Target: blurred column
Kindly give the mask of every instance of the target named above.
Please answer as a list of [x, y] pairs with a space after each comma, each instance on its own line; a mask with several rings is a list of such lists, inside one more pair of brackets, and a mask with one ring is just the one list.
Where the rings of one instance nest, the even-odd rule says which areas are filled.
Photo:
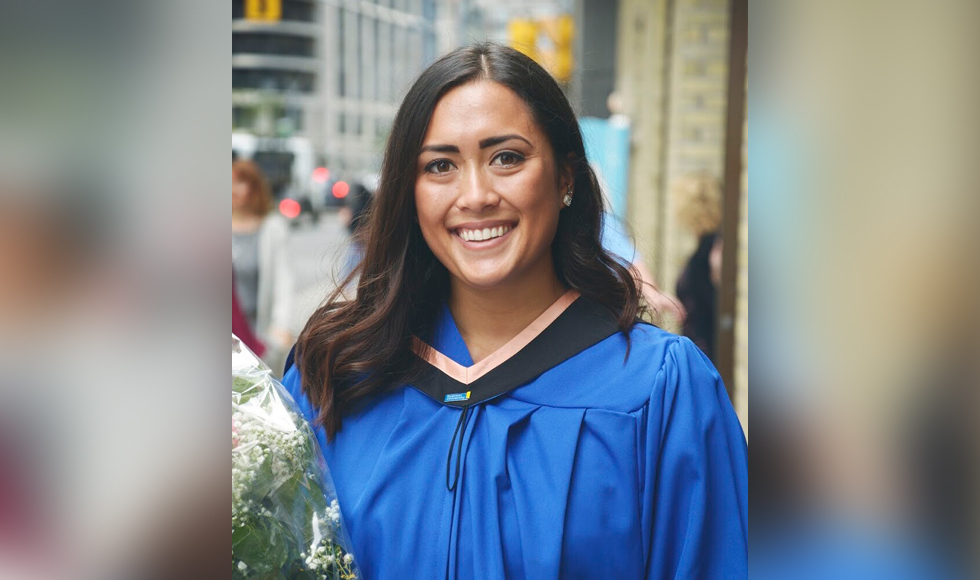
[[659, 283], [662, 279], [660, 242], [664, 214], [664, 178], [665, 166], [668, 90], [667, 77], [669, 57], [668, 44], [668, 28], [669, 0], [622, 0], [619, 7], [616, 83], [617, 92], [621, 95], [623, 111], [630, 119], [632, 132], [631, 166], [629, 180], [628, 221], [636, 237], [638, 248], [657, 277]]
[[720, 180], [723, 166], [728, 40], [728, 0], [623, 0], [620, 11], [617, 82], [617, 89], [621, 94], [625, 112], [631, 119], [635, 128], [630, 195], [630, 220], [642, 249], [662, 287], [672, 290], [686, 259], [694, 249], [697, 240], [677, 227], [669, 192], [673, 183], [687, 174], [706, 170]]
[[747, 119], [746, 112], [747, 78], [748, 10], [747, 0], [732, 0], [730, 16], [731, 27], [728, 74], [728, 95], [725, 136], [725, 166], [723, 184], [722, 234], [723, 238], [721, 285], [718, 301], [717, 342], [717, 364], [747, 433], [748, 385], [748, 348], [747, 287], [748, 283], [747, 204]]
[[[735, 317], [747, 315], [747, 277], [744, 246], [748, 233], [737, 184], [744, 180], [743, 171], [726, 180], [726, 125], [728, 118], [730, 20], [730, 0], [621, 0], [619, 4], [617, 50], [616, 90], [625, 115], [630, 119], [632, 134], [627, 219], [637, 239], [638, 246], [662, 289], [673, 294], [679, 274], [698, 243], [696, 236], [682, 228], [677, 217], [677, 201], [671, 193], [677, 182], [693, 174], [706, 173], [737, 194], [725, 206], [729, 246], [724, 253], [733, 269], [725, 273], [719, 294], [728, 300], [721, 310], [724, 337], [719, 342], [719, 366], [745, 424], [747, 368], [747, 328], [743, 317], [739, 328]], [[741, 151], [743, 128], [735, 140]], [[737, 125], [743, 127], [744, 115]]]

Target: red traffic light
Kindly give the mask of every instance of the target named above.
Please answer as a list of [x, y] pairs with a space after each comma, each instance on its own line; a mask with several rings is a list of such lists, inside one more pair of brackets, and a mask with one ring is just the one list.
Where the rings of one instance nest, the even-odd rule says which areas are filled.
[[282, 200], [279, 205], [279, 210], [282, 215], [290, 219], [296, 218], [301, 212], [300, 204], [296, 200], [287, 198]]
[[332, 193], [335, 198], [341, 199], [347, 196], [349, 192], [350, 188], [346, 182], [342, 181], [338, 181], [333, 185], [332, 189]]
[[329, 178], [330, 173], [327, 167], [318, 167], [313, 171], [312, 178], [315, 183], [321, 184], [326, 183]]

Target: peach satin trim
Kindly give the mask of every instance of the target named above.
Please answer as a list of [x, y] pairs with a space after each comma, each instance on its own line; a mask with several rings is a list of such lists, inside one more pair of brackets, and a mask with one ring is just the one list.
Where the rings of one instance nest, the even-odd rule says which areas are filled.
[[[562, 314], [580, 295], [576, 290], [569, 290], [517, 335], [496, 351], [481, 361], [469, 367], [464, 367], [433, 348], [430, 348], [425, 360], [444, 373], [459, 382], [465, 384], [470, 384], [489, 372], [513, 356], [526, 346]], [[415, 336], [414, 341], [414, 350], [420, 357], [425, 344]]]

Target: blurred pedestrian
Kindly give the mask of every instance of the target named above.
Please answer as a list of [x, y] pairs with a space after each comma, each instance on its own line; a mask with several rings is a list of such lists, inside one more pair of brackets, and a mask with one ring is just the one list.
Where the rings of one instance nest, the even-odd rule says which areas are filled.
[[241, 309], [237, 295], [233, 274], [233, 280], [232, 321], [232, 333], [236, 336], [254, 353], [261, 358], [265, 352], [265, 347], [258, 339], [253, 332], [247, 319]]
[[372, 194], [364, 185], [355, 181], [351, 186], [350, 192], [345, 199], [345, 204], [339, 214], [341, 219], [348, 231], [350, 243], [341, 278], [346, 279], [351, 272], [356, 268], [363, 258], [364, 248], [363, 232], [368, 211], [370, 206]]
[[680, 224], [697, 237], [698, 243], [696, 250], [689, 259], [677, 282], [677, 295], [687, 312], [683, 327], [683, 334], [688, 337], [714, 362], [716, 356], [717, 290], [720, 284], [721, 272], [722, 239], [719, 233], [721, 218], [721, 194], [717, 180], [707, 173], [699, 173], [686, 176], [677, 182], [673, 190]]
[[515, 50], [491, 43], [454, 50], [421, 73], [396, 114], [384, 159], [355, 296], [349, 300], [337, 289], [311, 318], [302, 333], [283, 381], [317, 431], [350, 535], [353, 554], [364, 577], [470, 578], [745, 578], [747, 574], [747, 451], [743, 433], [717, 371], [690, 341], [639, 321], [640, 293], [631, 271], [601, 246], [602, 194], [586, 157], [576, 118], [561, 88], [541, 66]]
[[232, 165], [232, 243], [235, 290], [242, 310], [248, 323], [268, 350], [265, 359], [272, 369], [280, 369], [282, 359], [295, 338], [290, 329], [293, 306], [294, 282], [289, 263], [287, 242], [289, 229], [285, 219], [273, 211], [274, 202], [268, 183], [257, 164], [249, 160], [237, 160]]

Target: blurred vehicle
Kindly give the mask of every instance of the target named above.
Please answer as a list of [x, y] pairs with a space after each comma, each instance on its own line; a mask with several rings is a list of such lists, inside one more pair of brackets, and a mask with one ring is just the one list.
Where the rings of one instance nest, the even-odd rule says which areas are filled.
[[351, 190], [351, 181], [343, 179], [334, 178], [326, 168], [317, 168], [325, 170], [324, 177], [322, 181], [318, 183], [312, 198], [321, 210], [337, 211], [346, 205], [346, 199]]
[[267, 179], [277, 204], [277, 209], [294, 226], [305, 221], [316, 224], [321, 208], [312, 200], [321, 184], [324, 168], [315, 167], [313, 147], [309, 140], [301, 137], [278, 138], [272, 137], [261, 137], [247, 133], [232, 132], [232, 159], [250, 159], [258, 165]]

